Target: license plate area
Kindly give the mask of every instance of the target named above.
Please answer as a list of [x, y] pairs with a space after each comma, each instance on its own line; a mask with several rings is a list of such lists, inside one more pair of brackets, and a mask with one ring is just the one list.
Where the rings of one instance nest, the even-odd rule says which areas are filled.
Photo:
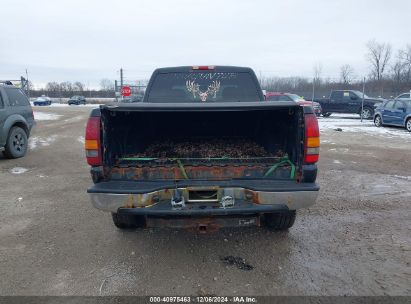
[[214, 203], [219, 202], [219, 193], [218, 189], [197, 189], [193, 188], [195, 189], [188, 189], [188, 197], [187, 202], [190, 203]]

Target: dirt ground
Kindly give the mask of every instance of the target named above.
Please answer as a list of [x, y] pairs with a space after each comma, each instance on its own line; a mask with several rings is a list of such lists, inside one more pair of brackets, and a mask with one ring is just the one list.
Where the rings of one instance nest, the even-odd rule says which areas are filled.
[[[89, 201], [86, 190], [92, 183], [83, 153], [84, 129], [90, 107], [36, 107], [35, 115], [39, 120], [30, 140], [31, 149], [25, 158], [14, 160], [0, 159], [0, 295], [201, 295], [205, 294], [226, 295], [411, 295], [411, 135], [402, 129], [390, 128], [378, 130], [368, 122], [361, 124], [356, 116], [320, 118], [322, 144], [318, 179], [321, 189], [317, 204], [309, 209], [298, 212], [295, 225], [287, 232], [271, 232], [261, 228], [223, 229], [214, 234], [198, 235], [186, 231], [162, 230], [120, 231], [114, 227], [110, 215], [94, 209]], [[224, 264], [221, 258], [228, 256], [241, 257], [253, 269]], [[339, 126], [343, 131], [334, 131]]]

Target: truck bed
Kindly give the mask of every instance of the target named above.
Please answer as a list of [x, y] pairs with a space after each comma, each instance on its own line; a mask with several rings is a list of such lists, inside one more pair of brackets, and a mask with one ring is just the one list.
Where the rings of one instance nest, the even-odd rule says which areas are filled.
[[297, 171], [301, 168], [302, 148], [301, 140], [302, 134], [303, 109], [293, 102], [232, 102], [228, 103], [181, 103], [173, 104], [143, 103], [100, 107], [103, 125], [103, 135], [104, 155], [106, 171], [110, 173], [110, 179], [123, 180], [146, 180], [169, 179], [173, 180], [190, 179], [213, 179], [217, 180], [237, 178], [276, 178], [295, 179]]

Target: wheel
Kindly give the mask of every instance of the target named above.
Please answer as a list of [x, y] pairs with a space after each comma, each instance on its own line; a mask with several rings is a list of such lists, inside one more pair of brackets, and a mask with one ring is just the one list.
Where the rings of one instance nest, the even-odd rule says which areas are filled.
[[264, 214], [263, 221], [266, 227], [267, 227], [272, 230], [285, 230], [292, 227], [295, 221], [296, 216], [296, 212], [297, 211], [294, 210], [285, 212], [277, 213], [272, 213]]
[[18, 158], [22, 157], [26, 154], [27, 148], [27, 135], [25, 131], [21, 128], [19, 127], [12, 127], [9, 133], [6, 144], [4, 153], [7, 158]]
[[327, 117], [331, 116], [332, 113], [328, 112], [323, 112], [322, 115], [323, 117]]
[[374, 119], [374, 122], [375, 126], [380, 127], [382, 126], [382, 120], [380, 115], [376, 115]]
[[112, 218], [115, 226], [120, 229], [124, 229], [141, 228], [145, 227], [145, 220], [144, 216], [126, 214], [112, 213]]
[[362, 115], [361, 115], [363, 119], [371, 119], [371, 118], [373, 115], [373, 110], [367, 107], [364, 107], [362, 111]]
[[408, 118], [406, 122], [406, 128], [410, 133], [411, 131], [411, 118]]

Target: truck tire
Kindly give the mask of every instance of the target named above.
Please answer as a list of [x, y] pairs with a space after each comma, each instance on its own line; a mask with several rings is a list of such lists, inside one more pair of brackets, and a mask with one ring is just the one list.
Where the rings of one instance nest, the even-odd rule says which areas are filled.
[[121, 229], [126, 229], [141, 228], [145, 227], [145, 220], [144, 216], [126, 214], [112, 213], [112, 217], [114, 225], [118, 228]]
[[5, 148], [4, 154], [6, 158], [13, 159], [22, 157], [26, 154], [27, 150], [28, 142], [26, 133], [22, 128], [15, 126], [10, 129]]
[[332, 113], [328, 112], [323, 112], [322, 115], [323, 117], [327, 117], [331, 116]]
[[364, 107], [362, 110], [362, 114], [361, 112], [360, 117], [362, 116], [363, 119], [370, 119], [372, 118], [374, 114], [373, 110], [369, 107]]
[[264, 214], [263, 223], [264, 221], [265, 226], [271, 230], [285, 230], [292, 227], [295, 221], [296, 215], [296, 211], [294, 210], [293, 210], [285, 212]]

